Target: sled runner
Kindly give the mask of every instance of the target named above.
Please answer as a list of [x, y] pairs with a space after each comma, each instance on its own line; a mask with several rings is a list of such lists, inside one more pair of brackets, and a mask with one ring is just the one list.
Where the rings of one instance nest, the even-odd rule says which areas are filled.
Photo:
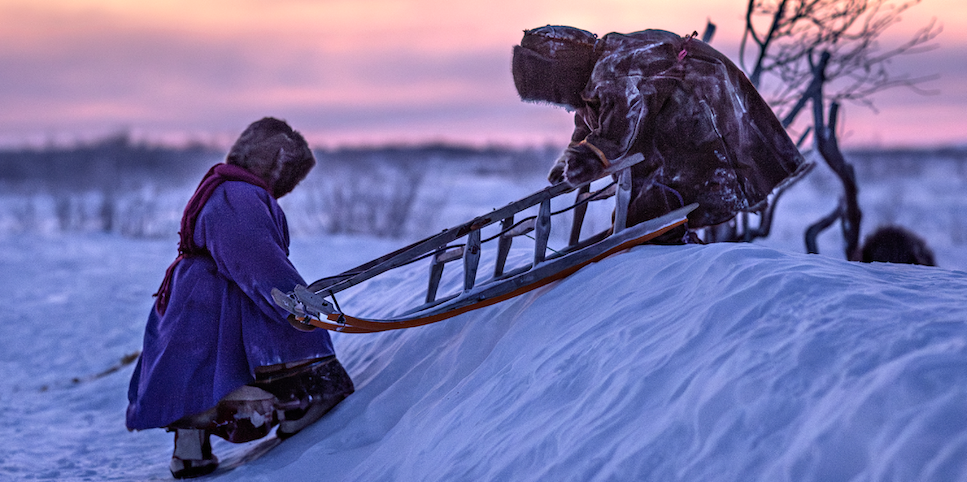
[[[276, 289], [271, 293], [276, 303], [290, 312], [290, 323], [301, 331], [319, 328], [348, 333], [367, 333], [414, 327], [436, 322], [517, 296], [565, 277], [586, 265], [659, 236], [686, 222], [686, 217], [698, 204], [692, 204], [632, 227], [625, 227], [631, 186], [630, 167], [644, 159], [640, 153], [613, 162], [598, 179], [617, 173], [618, 180], [595, 192], [590, 191], [591, 181], [578, 186], [557, 184], [462, 224], [446, 230], [340, 274], [315, 281], [307, 287], [298, 286], [288, 294]], [[429, 258], [430, 271], [425, 302], [398, 315], [382, 319], [369, 319], [346, 315], [339, 307], [336, 294], [390, 270]], [[612, 197], [616, 200], [611, 228], [581, 240], [581, 231], [588, 203]], [[574, 210], [568, 247], [556, 250], [548, 250], [552, 215]], [[532, 233], [534, 241], [533, 261], [527, 265], [505, 270], [508, 255], [514, 238]], [[463, 260], [463, 289], [459, 292], [437, 297], [445, 264], [458, 260]], [[482, 282], [476, 279], [482, 248], [488, 241], [496, 241], [496, 254], [492, 276]], [[551, 200], [577, 189], [576, 201], [571, 206], [556, 212], [551, 211]], [[483, 228], [500, 222], [499, 233], [482, 240]], [[537, 205], [538, 213], [515, 222], [515, 215]]]

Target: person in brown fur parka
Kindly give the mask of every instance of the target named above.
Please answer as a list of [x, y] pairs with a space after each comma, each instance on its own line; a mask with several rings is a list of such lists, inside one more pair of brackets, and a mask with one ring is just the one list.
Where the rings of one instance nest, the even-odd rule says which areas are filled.
[[802, 168], [804, 159], [776, 117], [743, 73], [725, 56], [693, 36], [683, 37], [663, 30], [646, 30], [629, 34], [610, 33], [599, 39], [590, 32], [566, 26], [548, 26], [526, 31], [520, 44], [514, 48], [512, 71], [517, 90], [522, 100], [555, 103], [575, 112], [572, 140], [547, 176], [552, 183], [566, 182], [575, 185], [598, 176], [611, 161], [639, 152], [646, 158], [632, 168], [632, 198], [628, 214], [628, 225], [636, 224], [696, 201], [700, 206], [689, 215], [689, 229], [724, 223], [740, 212], [759, 209], [771, 191]]

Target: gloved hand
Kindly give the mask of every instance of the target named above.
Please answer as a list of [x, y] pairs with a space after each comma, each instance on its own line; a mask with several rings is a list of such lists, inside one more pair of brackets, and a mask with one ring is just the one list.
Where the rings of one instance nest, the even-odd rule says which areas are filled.
[[569, 145], [552, 167], [548, 175], [548, 179], [553, 185], [564, 181], [573, 186], [598, 178], [604, 170], [605, 166], [595, 150], [583, 142]]
[[548, 181], [553, 185], [559, 184], [565, 180], [564, 176], [564, 172], [566, 165], [566, 159], [563, 154], [555, 162], [547, 176]]

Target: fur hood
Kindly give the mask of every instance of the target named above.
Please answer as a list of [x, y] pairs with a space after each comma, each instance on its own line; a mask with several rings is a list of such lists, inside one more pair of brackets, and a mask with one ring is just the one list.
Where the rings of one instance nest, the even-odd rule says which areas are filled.
[[242, 167], [264, 180], [268, 185], [274, 198], [279, 198], [292, 191], [296, 185], [306, 177], [316, 162], [314, 156], [302, 135], [293, 129], [284, 121], [270, 117], [266, 117], [249, 125], [232, 147], [226, 159], [226, 163]]
[[573, 110], [583, 105], [581, 94], [588, 82], [598, 56], [595, 52], [597, 38], [595, 34], [573, 27], [550, 25], [525, 31], [520, 45], [514, 47], [512, 66], [512, 72], [516, 88], [522, 100], [529, 101], [547, 102]]

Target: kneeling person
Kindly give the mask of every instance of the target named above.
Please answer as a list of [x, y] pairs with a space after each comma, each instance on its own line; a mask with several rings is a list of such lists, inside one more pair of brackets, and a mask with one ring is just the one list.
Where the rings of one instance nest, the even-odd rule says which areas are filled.
[[179, 255], [168, 269], [146, 324], [142, 353], [131, 379], [128, 395], [127, 426], [131, 431], [162, 427], [175, 432], [175, 447], [169, 468], [176, 478], [200, 476], [215, 470], [219, 460], [212, 454], [209, 436], [213, 434], [232, 442], [245, 442], [266, 436], [278, 424], [277, 436], [289, 437], [317, 419], [354, 391], [352, 381], [336, 358], [328, 331], [299, 332], [286, 321], [287, 314], [271, 300], [271, 288], [290, 290], [305, 282], [288, 259], [289, 238], [285, 215], [275, 200], [288, 193], [305, 178], [316, 162], [304, 138], [283, 121], [268, 117], [249, 125], [233, 146], [225, 162], [214, 166], [206, 175], [186, 207], [181, 223]]

